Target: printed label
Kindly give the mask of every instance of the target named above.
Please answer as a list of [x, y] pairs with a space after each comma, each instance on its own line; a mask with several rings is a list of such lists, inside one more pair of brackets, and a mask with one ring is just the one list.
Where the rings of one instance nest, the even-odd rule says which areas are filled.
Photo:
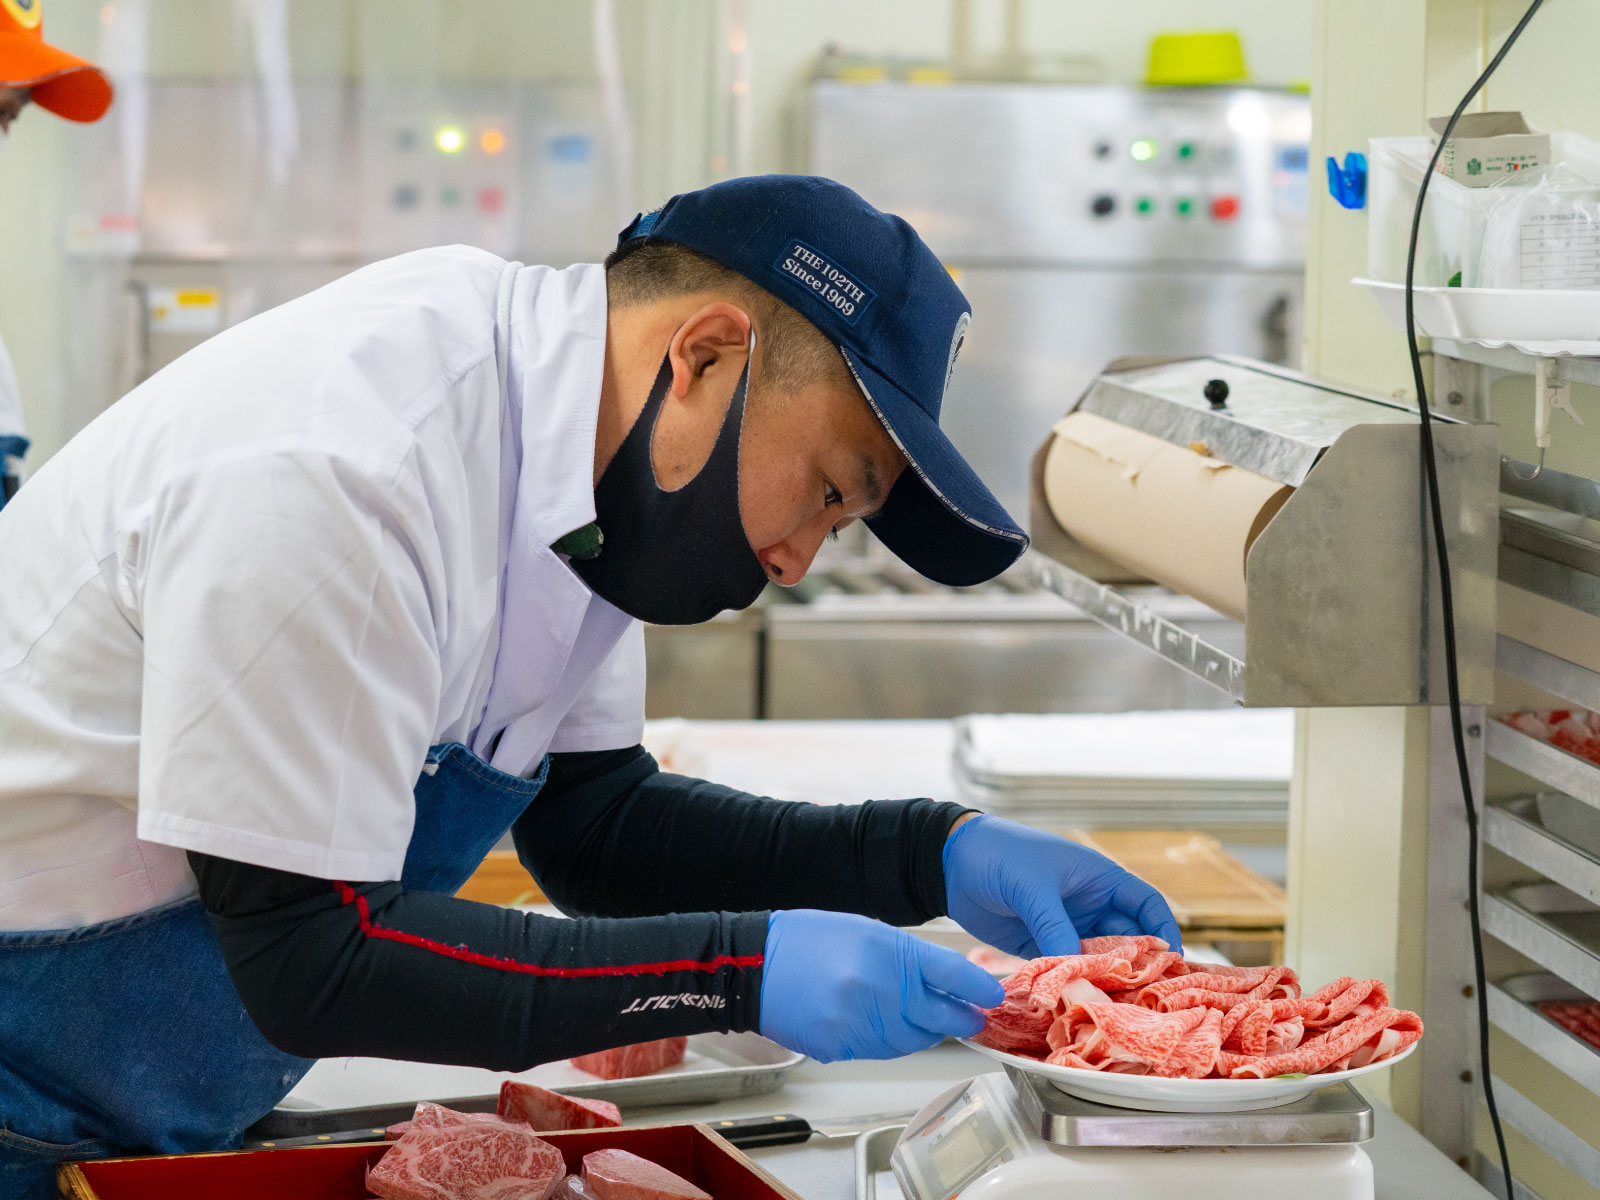
[[678, 993], [635, 998], [628, 1006], [619, 1011], [624, 1015], [632, 1013], [667, 1010], [680, 1006], [704, 1009], [722, 1009], [726, 1007], [726, 998], [719, 995], [707, 995], [695, 993]]
[[809, 291], [831, 307], [849, 324], [854, 326], [876, 297], [875, 293], [824, 255], [805, 243], [791, 238], [773, 268]]

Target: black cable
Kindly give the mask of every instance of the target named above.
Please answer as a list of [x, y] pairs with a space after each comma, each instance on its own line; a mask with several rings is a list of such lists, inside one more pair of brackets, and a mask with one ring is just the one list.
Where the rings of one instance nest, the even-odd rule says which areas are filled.
[[1493, 1089], [1490, 1062], [1490, 1038], [1483, 947], [1478, 898], [1479, 852], [1478, 815], [1472, 789], [1461, 711], [1453, 603], [1448, 556], [1431, 425], [1433, 418], [1423, 373], [1414, 317], [1414, 269], [1424, 202], [1439, 159], [1460, 117], [1504, 58], [1544, 1], [1533, 0], [1500, 48], [1457, 105], [1444, 128], [1420, 184], [1409, 238], [1405, 282], [1405, 320], [1407, 341], [1418, 400], [1422, 453], [1438, 562], [1448, 697], [1454, 746], [1469, 835], [1468, 860], [1468, 905], [1472, 942], [1478, 1022], [1481, 1084], [1493, 1128], [1508, 1200], [1515, 1200], [1513, 1175]]

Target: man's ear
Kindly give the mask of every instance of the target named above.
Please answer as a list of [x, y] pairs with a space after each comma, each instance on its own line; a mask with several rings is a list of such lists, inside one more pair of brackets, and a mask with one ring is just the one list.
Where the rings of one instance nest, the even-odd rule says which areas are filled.
[[728, 302], [719, 301], [705, 305], [689, 317], [678, 329], [668, 346], [673, 375], [670, 393], [679, 400], [686, 397], [694, 381], [700, 378], [708, 367], [732, 355], [748, 353], [752, 324], [751, 319], [743, 310]]

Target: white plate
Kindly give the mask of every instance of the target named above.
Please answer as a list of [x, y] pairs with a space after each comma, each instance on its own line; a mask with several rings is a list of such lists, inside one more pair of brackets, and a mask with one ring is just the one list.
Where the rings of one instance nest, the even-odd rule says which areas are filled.
[[1410, 1055], [1416, 1043], [1389, 1059], [1355, 1069], [1317, 1074], [1295, 1079], [1174, 1079], [1145, 1075], [1116, 1074], [1048, 1064], [990, 1048], [969, 1039], [960, 1039], [965, 1045], [1004, 1064], [1045, 1079], [1059, 1089], [1081, 1099], [1110, 1106], [1160, 1112], [1232, 1112], [1271, 1108], [1289, 1104], [1323, 1087], [1386, 1069]]
[[[1418, 333], [1425, 336], [1480, 342], [1492, 346], [1510, 345], [1529, 354], [1593, 356], [1600, 352], [1600, 290], [1454, 288], [1418, 285], [1413, 290]], [[1404, 329], [1404, 284], [1358, 277], [1351, 282], [1369, 289], [1395, 327]]]

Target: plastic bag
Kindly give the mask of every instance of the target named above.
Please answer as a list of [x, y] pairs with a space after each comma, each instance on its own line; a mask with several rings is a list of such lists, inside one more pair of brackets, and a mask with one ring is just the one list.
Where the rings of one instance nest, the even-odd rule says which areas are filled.
[[1496, 184], [1492, 190], [1503, 193], [1487, 212], [1481, 246], [1477, 285], [1486, 288], [1537, 289], [1600, 289], [1600, 185], [1561, 164], [1554, 164]]

